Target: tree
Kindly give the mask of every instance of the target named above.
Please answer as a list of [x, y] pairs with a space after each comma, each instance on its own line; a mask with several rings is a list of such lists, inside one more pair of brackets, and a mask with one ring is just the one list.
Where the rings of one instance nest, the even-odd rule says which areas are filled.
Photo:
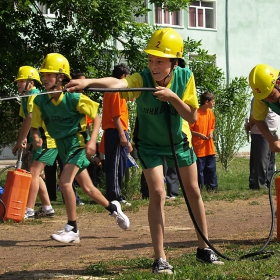
[[215, 108], [214, 108], [216, 119], [215, 132], [214, 130], [215, 147], [220, 161], [225, 171], [228, 171], [230, 163], [234, 158], [239, 150], [244, 146], [247, 141], [247, 137], [244, 128], [245, 119], [248, 115], [248, 104], [250, 101], [251, 97], [248, 91], [248, 83], [246, 77], [234, 78], [223, 90], [222, 93], [217, 95], [216, 98]]
[[214, 109], [216, 121], [214, 136], [216, 152], [224, 170], [228, 170], [231, 161], [233, 160], [240, 148], [244, 146], [246, 142], [246, 136], [243, 124], [248, 113], [248, 104], [250, 101], [251, 96], [248, 92], [248, 81], [243, 77], [236, 77], [227, 85], [225, 82], [225, 77], [223, 71], [215, 65], [216, 56], [210, 56], [206, 50], [200, 49], [201, 43], [188, 39], [185, 43], [185, 49], [196, 54], [189, 62], [189, 66], [192, 70], [195, 78], [198, 95], [206, 91], [214, 93], [216, 97]]
[[[150, 10], [145, 6], [145, 1], [139, 0], [120, 1], [112, 0], [97, 0], [93, 1], [85, 0], [61, 0], [57, 1], [47, 0], [36, 1], [32, 0], [0, 0], [0, 56], [1, 60], [0, 73], [0, 97], [17, 96], [17, 90], [13, 83], [19, 66], [28, 65], [38, 68], [46, 54], [53, 52], [58, 52], [64, 55], [69, 60], [72, 71], [82, 71], [89, 77], [98, 77], [111, 75], [112, 64], [120, 63], [121, 58], [127, 59], [128, 65], [133, 72], [143, 68], [144, 58], [143, 50], [147, 40], [153, 31], [153, 27], [146, 24], [137, 22], [137, 18], [147, 14]], [[18, 116], [18, 105], [15, 100], [0, 102], [1, 119], [0, 128], [0, 149], [15, 141], [19, 125]], [[187, 8], [189, 0], [172, 0], [164, 1], [152, 0], [149, 2], [164, 7], [170, 11]], [[46, 5], [56, 17], [50, 19], [43, 16], [39, 5]], [[122, 45], [121, 50], [116, 48], [116, 42]], [[96, 94], [92, 98], [99, 101], [100, 96]]]
[[[143, 51], [149, 38], [156, 27], [151, 26], [137, 21], [139, 17], [146, 15], [150, 11], [142, 0], [119, 1], [113, 0], [97, 0], [93, 1], [85, 0], [60, 0], [56, 1], [48, 0], [37, 1], [33, 0], [0, 0], [0, 56], [1, 60], [0, 73], [0, 98], [17, 95], [17, 90], [13, 83], [19, 66], [28, 65], [38, 68], [46, 54], [53, 52], [58, 52], [64, 55], [69, 60], [72, 72], [80, 71], [85, 73], [87, 77], [95, 77], [110, 76], [113, 64], [119, 63], [122, 58], [126, 60], [132, 73], [143, 69], [146, 65], [145, 55]], [[185, 43], [185, 54], [195, 53], [191, 60], [185, 57], [188, 64], [195, 76], [198, 94], [206, 90], [212, 91], [216, 96], [217, 128], [223, 119], [228, 119], [227, 125], [222, 128], [232, 132], [231, 122], [242, 118], [243, 111], [237, 114], [239, 109], [235, 106], [231, 111], [222, 111], [222, 104], [230, 97], [229, 104], [238, 104], [244, 106], [242, 102], [237, 102], [236, 97], [243, 95], [245, 81], [238, 79], [230, 85], [225, 85], [223, 72], [215, 64], [215, 56], [210, 56], [206, 50], [201, 49], [201, 43], [188, 38]], [[0, 149], [15, 141], [19, 125], [18, 110], [18, 103], [14, 100], [0, 102], [1, 121], [0, 126]], [[235, 152], [237, 145], [226, 146], [222, 144], [225, 139], [233, 135], [224, 135], [220, 128], [217, 135], [216, 145], [219, 157], [226, 158], [230, 161]], [[162, 7], [171, 12], [181, 9], [186, 9], [191, 1], [187, 0], [169, 0], [165, 1], [151, 0], [149, 2]], [[43, 16], [39, 5], [46, 5], [56, 17], [50, 19]], [[90, 97], [99, 102], [103, 101], [101, 95], [95, 94]], [[239, 135], [240, 131], [236, 130], [235, 140], [239, 142]], [[233, 115], [233, 120], [223, 114], [227, 113]], [[131, 111], [135, 110], [135, 104], [131, 104]], [[224, 149], [230, 149], [227, 155]], [[229, 167], [225, 159], [225, 168]]]

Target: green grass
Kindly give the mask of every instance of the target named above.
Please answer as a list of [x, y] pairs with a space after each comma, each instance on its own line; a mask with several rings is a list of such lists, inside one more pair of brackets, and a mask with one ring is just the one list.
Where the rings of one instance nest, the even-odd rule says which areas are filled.
[[[195, 253], [180, 255], [176, 258], [172, 258], [172, 264], [175, 268], [175, 273], [172, 275], [155, 275], [151, 273], [151, 268], [152, 260], [149, 258], [139, 258], [120, 260], [116, 261], [112, 260], [93, 263], [85, 269], [85, 274], [87, 275], [109, 279], [121, 280], [174, 279], [183, 280], [187, 279], [194, 280], [206, 279], [217, 280], [255, 280], [274, 279], [280, 276], [279, 262], [280, 248], [279, 243], [272, 241], [266, 249], [275, 253], [267, 258], [261, 259], [262, 255], [251, 258], [240, 260], [240, 256], [260, 250], [260, 246], [245, 245], [225, 244], [222, 254], [233, 260], [225, 260], [225, 265], [221, 266], [207, 265], [200, 263], [195, 260]], [[222, 169], [221, 164], [217, 161], [217, 169], [219, 188], [219, 192], [214, 195], [203, 189], [202, 194], [204, 201], [222, 200], [233, 201], [239, 199], [246, 200], [250, 198], [267, 195], [267, 190], [253, 191], [248, 188], [249, 166], [249, 158], [237, 158], [231, 163], [228, 173]], [[133, 203], [129, 210], [136, 211], [143, 205], [149, 204], [146, 200], [142, 200], [139, 192], [140, 184], [140, 176], [141, 172], [134, 170], [130, 177], [127, 187], [126, 198]], [[100, 207], [93, 203], [79, 191], [80, 197], [88, 204], [83, 208], [78, 208], [78, 211], [105, 211]], [[276, 157], [277, 166], [280, 166], [279, 156]], [[175, 203], [185, 203], [182, 199]], [[166, 250], [176, 250], [176, 248], [166, 248]], [[274, 187], [273, 188], [273, 194], [275, 194]]]
[[[152, 258], [138, 258], [119, 260], [97, 261], [88, 266], [84, 272], [85, 275], [97, 277], [103, 277], [107, 279], [138, 280], [157, 279], [200, 280], [204, 279], [219, 280], [257, 280], [274, 279], [280, 276], [279, 262], [280, 250], [279, 242], [272, 241], [266, 249], [274, 252], [274, 254], [264, 259], [248, 258], [240, 261], [240, 256], [259, 250], [261, 246], [259, 244], [255, 246], [251, 244], [241, 246], [234, 244], [225, 244], [221, 253], [233, 260], [225, 260], [225, 264], [221, 266], [207, 265], [200, 263], [195, 260], [195, 252], [187, 254], [179, 255], [171, 261], [172, 265], [176, 268], [174, 275], [155, 275], [151, 273]], [[217, 169], [219, 188], [219, 192], [214, 195], [203, 189], [202, 194], [204, 201], [209, 201], [222, 200], [233, 201], [239, 199], [247, 199], [267, 195], [267, 190], [253, 191], [248, 189], [249, 162], [249, 158], [235, 158], [231, 164], [228, 172], [224, 172], [219, 162], [217, 162]], [[128, 200], [133, 202], [132, 206], [126, 209], [136, 213], [143, 205], [148, 205], [148, 200], [142, 200], [139, 190], [140, 188], [140, 171], [136, 169], [132, 171], [125, 193]], [[87, 204], [83, 207], [77, 207], [78, 213], [95, 212], [102, 212], [106, 210], [93, 202], [81, 192], [79, 187], [78, 192], [82, 199]], [[58, 201], [53, 203], [55, 207], [57, 215], [61, 215], [65, 212], [63, 203], [60, 195], [58, 193]], [[280, 160], [277, 154], [276, 161], [276, 165], [280, 168]], [[174, 205], [185, 202], [179, 198]], [[176, 250], [176, 248], [169, 248], [165, 250]], [[273, 188], [273, 194], [275, 194], [274, 187]], [[105, 188], [100, 188], [103, 192]], [[252, 200], [252, 204], [257, 203]]]

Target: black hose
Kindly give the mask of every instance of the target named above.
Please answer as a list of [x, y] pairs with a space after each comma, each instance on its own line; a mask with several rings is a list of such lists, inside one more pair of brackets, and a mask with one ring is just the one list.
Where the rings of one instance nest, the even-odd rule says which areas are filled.
[[[190, 216], [195, 227], [206, 244], [218, 255], [223, 258], [227, 260], [234, 260], [228, 256], [224, 255], [216, 249], [214, 247], [202, 232], [195, 218], [190, 205], [181, 177], [175, 150], [173, 137], [171, 127], [171, 123], [169, 111], [169, 107], [167, 102], [164, 102], [165, 114], [168, 130], [172, 152], [173, 157], [176, 170], [181, 189], [188, 209]], [[263, 254], [264, 256], [261, 258], [268, 258], [275, 253], [272, 251], [263, 251], [269, 243], [271, 239], [274, 229], [275, 222], [274, 224], [275, 217], [272, 199], [272, 191], [271, 193], [272, 185], [272, 180], [275, 175], [280, 172], [280, 169], [274, 172], [269, 185], [269, 196], [270, 206], [272, 214], [272, 220], [270, 232], [267, 241], [263, 247], [259, 250], [253, 253], [247, 254], [240, 257], [239, 260]]]

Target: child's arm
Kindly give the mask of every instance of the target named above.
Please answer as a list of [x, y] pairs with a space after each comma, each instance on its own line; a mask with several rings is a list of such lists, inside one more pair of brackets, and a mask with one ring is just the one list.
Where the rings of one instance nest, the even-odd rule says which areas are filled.
[[201, 133], [191, 130], [191, 134], [195, 136], [197, 136], [204, 140], [208, 140], [210, 138], [205, 135]]
[[93, 119], [92, 126], [92, 133], [90, 139], [87, 143], [85, 147], [85, 150], [87, 158], [89, 158], [95, 155], [96, 153], [96, 147], [97, 137], [99, 132], [100, 124], [101, 123], [99, 115], [97, 114], [95, 118]]
[[43, 143], [43, 141], [41, 137], [39, 135], [39, 129], [37, 128], [33, 128], [32, 126], [31, 131], [31, 135], [33, 139], [33, 145], [34, 149], [37, 149], [41, 147]]
[[86, 88], [86, 87], [101, 88], [127, 88], [127, 83], [123, 80], [111, 77], [104, 77], [106, 78], [94, 79], [76, 79], [70, 80], [70, 82], [65, 85], [65, 89], [70, 92], [78, 92]]
[[179, 98], [179, 96], [170, 89], [163, 87], [157, 87], [158, 91], [154, 92], [153, 95], [157, 97], [160, 101], [166, 102], [169, 101], [180, 115], [180, 116], [191, 124], [195, 122], [197, 119], [197, 109], [196, 109], [185, 103]]
[[18, 149], [21, 148], [25, 148], [26, 146], [27, 140], [27, 136], [30, 129], [32, 116], [32, 113], [29, 113], [26, 119], [23, 119], [23, 120], [19, 133], [16, 145], [15, 146], [12, 151], [14, 155], [15, 155]]

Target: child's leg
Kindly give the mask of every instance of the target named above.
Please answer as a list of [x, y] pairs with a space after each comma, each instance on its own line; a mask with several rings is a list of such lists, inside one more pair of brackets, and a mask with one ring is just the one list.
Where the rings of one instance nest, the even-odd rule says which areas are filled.
[[150, 198], [148, 212], [148, 217], [151, 236], [154, 250], [155, 254], [155, 259], [166, 259], [163, 242], [164, 234], [164, 227], [165, 223], [164, 208], [166, 194], [165, 191], [163, 173], [163, 166], [158, 166], [153, 168], [143, 170], [149, 189], [149, 196]]
[[74, 178], [79, 169], [79, 167], [73, 164], [66, 164], [63, 168], [62, 172], [60, 175], [59, 181], [59, 185], [63, 195], [67, 213], [68, 221], [76, 221], [76, 200], [72, 185]]
[[33, 161], [30, 168], [30, 172], [32, 176], [32, 178], [29, 192], [27, 204], [26, 208], [34, 209], [39, 188], [39, 180], [40, 176], [39, 176], [44, 167], [44, 163], [37, 161]]
[[88, 173], [87, 169], [85, 169], [75, 177], [80, 186], [87, 195], [100, 205], [102, 206], [111, 213], [111, 216], [116, 218], [116, 222], [121, 228], [125, 230], [129, 228], [130, 224], [130, 222], [127, 216], [122, 212], [120, 202], [116, 201], [109, 202], [103, 195], [93, 184]]
[[44, 181], [40, 176], [39, 178], [39, 190], [38, 194], [40, 198], [42, 205], [43, 206], [50, 206], [51, 204], [48, 193], [45, 182]]
[[94, 186], [86, 168], [80, 173], [75, 177], [75, 178], [80, 186], [84, 192], [86, 194], [97, 203], [105, 208], [106, 208], [109, 206], [109, 202], [98, 189]]
[[[197, 168], [196, 163], [193, 163], [192, 165], [180, 168], [180, 173], [184, 187], [186, 193], [193, 213], [198, 225], [200, 228], [205, 237], [208, 239], [208, 234], [206, 218], [203, 200], [202, 199], [197, 179]], [[199, 248], [204, 248], [208, 247], [206, 243], [203, 240], [199, 233], [197, 231], [197, 233]]]

